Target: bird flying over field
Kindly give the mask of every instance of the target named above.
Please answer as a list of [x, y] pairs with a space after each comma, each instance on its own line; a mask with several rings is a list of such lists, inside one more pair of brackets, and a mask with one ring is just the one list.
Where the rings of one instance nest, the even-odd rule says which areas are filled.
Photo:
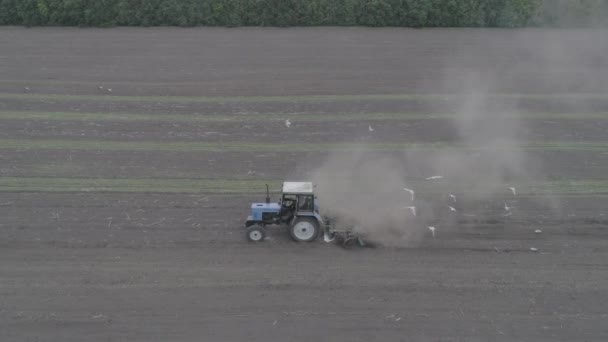
[[371, 123], [368, 127], [368, 129], [371, 133], [372, 131], [373, 133], [374, 129], [371, 125]]
[[408, 188], [404, 188], [404, 191], [406, 191], [410, 193], [411, 197], [411, 201], [414, 201], [414, 197], [415, 193], [414, 190]]
[[426, 180], [442, 179], [444, 177], [442, 176], [433, 176], [426, 178]]
[[428, 227], [428, 228], [431, 232], [432, 233], [432, 237], [435, 238], [435, 227], [431, 226]]
[[403, 208], [407, 209], [410, 209], [413, 215], [416, 216], [416, 207], [414, 206], [410, 206], [406, 207]]
[[289, 119], [286, 119], [285, 121], [285, 125], [288, 129], [289, 127], [290, 129], [291, 123]]
[[455, 204], [456, 202], [456, 196], [452, 194], [447, 195], [454, 201]]
[[455, 212], [457, 211], [454, 207], [450, 206], [448, 206], [450, 210], [450, 211]]
[[507, 189], [510, 189], [513, 195], [516, 196], [516, 188], [514, 187], [510, 187]]

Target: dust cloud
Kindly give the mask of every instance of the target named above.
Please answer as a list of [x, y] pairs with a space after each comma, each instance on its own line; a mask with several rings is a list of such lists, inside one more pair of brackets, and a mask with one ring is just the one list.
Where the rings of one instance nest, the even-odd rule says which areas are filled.
[[[463, 199], [480, 207], [493, 207], [496, 218], [505, 219], [512, 214], [511, 209], [517, 200], [509, 188], [532, 181], [544, 181], [543, 166], [525, 150], [526, 144], [540, 142], [545, 139], [558, 140], [562, 137], [548, 137], [538, 133], [525, 116], [531, 109], [542, 108], [532, 97], [526, 97], [531, 90], [518, 89], [518, 84], [532, 84], [539, 93], [554, 94], [588, 92], [600, 89], [608, 89], [600, 74], [593, 76], [593, 63], [597, 63], [604, 48], [598, 48], [597, 43], [581, 33], [561, 32], [545, 30], [523, 30], [497, 35], [509, 47], [489, 52], [480, 63], [481, 67], [462, 66], [462, 59], [452, 63], [450, 55], [445, 57], [443, 81], [434, 87], [441, 94], [446, 94], [446, 103], [428, 106], [430, 112], [447, 112], [451, 113], [450, 126], [456, 135], [443, 143], [454, 144], [459, 148], [421, 151], [404, 151], [400, 155], [369, 152], [364, 149], [354, 152], [335, 151], [329, 154], [327, 160], [312, 173], [312, 180], [317, 186], [316, 192], [324, 212], [364, 236], [385, 245], [411, 245], [430, 235], [428, 226], [437, 227], [437, 235], [441, 236], [442, 220], [449, 216], [453, 222], [464, 215], [460, 202], [448, 202], [456, 198]], [[436, 192], [435, 196], [418, 197], [412, 202], [405, 188], [426, 187], [426, 176], [442, 175], [441, 179], [433, 180]], [[585, 108], [575, 96], [570, 103], [566, 97], [557, 101], [565, 110]], [[546, 202], [549, 208], [560, 211], [559, 198], [538, 199]], [[381, 135], [382, 130], [377, 128], [368, 134]], [[491, 66], [490, 58], [496, 58], [495, 68]], [[416, 216], [408, 207], [417, 208]], [[587, 83], [581, 81], [581, 75], [587, 79]], [[548, 108], [554, 112], [563, 108]], [[460, 192], [454, 194], [453, 186]]]

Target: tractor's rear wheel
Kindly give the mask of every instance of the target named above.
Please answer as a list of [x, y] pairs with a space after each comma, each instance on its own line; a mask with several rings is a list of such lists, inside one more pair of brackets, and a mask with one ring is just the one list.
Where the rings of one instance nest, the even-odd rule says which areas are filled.
[[266, 229], [259, 225], [255, 224], [247, 228], [247, 239], [252, 242], [262, 242], [266, 235]]
[[316, 239], [318, 235], [320, 230], [318, 222], [315, 219], [306, 217], [298, 217], [295, 221], [289, 230], [292, 239], [298, 242], [308, 242], [312, 241]]

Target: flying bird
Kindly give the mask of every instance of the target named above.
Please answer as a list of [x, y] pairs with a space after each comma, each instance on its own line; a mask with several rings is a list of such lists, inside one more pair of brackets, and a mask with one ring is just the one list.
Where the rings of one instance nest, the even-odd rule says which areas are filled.
[[426, 180], [442, 179], [444, 177], [442, 176], [433, 176], [426, 178]]
[[456, 212], [457, 211], [454, 207], [450, 206], [448, 206], [449, 208], [452, 212]]
[[98, 90], [100, 90], [100, 91], [104, 89], [104, 87], [102, 86], [98, 86]]
[[110, 93], [112, 93], [112, 89], [110, 88], [109, 88], [106, 90]]
[[431, 226], [428, 227], [428, 228], [431, 232], [432, 233], [432, 237], [435, 238], [435, 227]]
[[510, 187], [507, 189], [510, 189], [513, 195], [516, 196], [516, 188], [514, 187]]
[[414, 197], [415, 193], [414, 190], [406, 188], [404, 188], [404, 191], [406, 191], [410, 193], [411, 197], [411, 201], [414, 201]]
[[416, 207], [414, 206], [410, 206], [406, 207], [403, 208], [407, 209], [410, 209], [413, 215], [416, 216]]
[[25, 92], [29, 92], [30, 90], [31, 89], [27, 86], [26, 86], [23, 88]]
[[456, 196], [452, 194], [447, 195], [454, 201], [455, 204], [456, 202]]
[[505, 201], [504, 206], [505, 211], [511, 211], [512, 207], [509, 207]]
[[291, 123], [289, 119], [286, 119], [285, 121], [285, 125], [288, 129], [289, 127], [290, 129]]
[[371, 133], [372, 131], [373, 133], [374, 129], [371, 125], [371, 123], [368, 127], [368, 129]]

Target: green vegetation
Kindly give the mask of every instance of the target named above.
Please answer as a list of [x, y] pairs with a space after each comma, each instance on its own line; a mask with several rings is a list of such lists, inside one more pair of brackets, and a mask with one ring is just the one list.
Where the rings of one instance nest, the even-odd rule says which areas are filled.
[[[150, 114], [128, 113], [91, 113], [69, 112], [26, 112], [10, 111], [4, 112], [0, 111], [0, 119], [9, 120], [75, 121], [116, 122], [160, 122], [183, 123], [212, 122], [238, 122], [242, 123], [249, 122], [272, 121], [281, 122], [289, 118], [293, 123], [300, 122], [332, 122], [365, 120], [366, 121], [404, 120], [433, 120], [454, 118], [456, 114], [421, 113], [409, 112], [381, 113], [342, 113], [328, 114], [280, 113], [224, 115], [216, 114]], [[521, 113], [517, 117], [527, 119], [579, 120], [608, 120], [608, 113]], [[504, 118], [510, 118], [507, 114]]]
[[[149, 192], [172, 193], [218, 193], [222, 194], [239, 193], [262, 193], [265, 189], [265, 184], [269, 184], [273, 192], [280, 191], [280, 182], [261, 180], [234, 180], [230, 179], [220, 180], [196, 179], [135, 179], [131, 178], [115, 179], [93, 178], [51, 178], [29, 177], [0, 177], [0, 191], [9, 192], [19, 192], [23, 191], [38, 192]], [[608, 180], [585, 180], [573, 181], [563, 180], [565, 181], [531, 182], [517, 183], [519, 195], [526, 196], [561, 195], [608, 195]], [[465, 192], [472, 186], [468, 184], [456, 184], [450, 185], [439, 182], [427, 182], [425, 183], [412, 184], [420, 194], [438, 194], [450, 192]], [[477, 187], [480, 188], [492, 189], [506, 188], [507, 184], [499, 185], [491, 187]]]
[[430, 27], [513, 27], [550, 25], [555, 26], [573, 26], [606, 25], [608, 21], [608, 2], [601, 0], [309, 0], [305, 1], [299, 0], [0, 0], [0, 25], [111, 26], [288, 26], [352, 26], [356, 25], [377, 26]]
[[[332, 102], [373, 101], [448, 101], [461, 99], [466, 95], [450, 94], [371, 94], [349, 95], [305, 95], [283, 96], [126, 96], [104, 95], [75, 95], [53, 94], [28, 94], [0, 93], [0, 99], [46, 101], [88, 101], [121, 102], [192, 103], [261, 103], [266, 102], [287, 103]], [[538, 94], [528, 93], [526, 94], [488, 94], [487, 98], [526, 100], [560, 100], [564, 99], [571, 100], [608, 100], [608, 93], [566, 93]]]
[[114, 179], [92, 178], [44, 178], [34, 177], [30, 178], [20, 177], [0, 177], [0, 191], [29, 191], [52, 192], [156, 192], [179, 193], [236, 193], [259, 192], [265, 189], [265, 184], [271, 185], [274, 190], [280, 189], [280, 183], [260, 180], [200, 180], [178, 179]]
[[[102, 95], [74, 95], [52, 94], [14, 94], [0, 93], [0, 99], [36, 100], [45, 101], [97, 101], [120, 102], [156, 102], [179, 103], [220, 103], [243, 102], [255, 103], [264, 102], [317, 102], [340, 101], [365, 101], [376, 100], [380, 101], [389, 100], [444, 100], [450, 97], [446, 95], [399, 94], [374, 94], [352, 95], [313, 95], [291, 96], [124, 96]], [[602, 98], [608, 98], [608, 94], [580, 94], [586, 98], [593, 96], [598, 96]]]
[[362, 25], [371, 26], [444, 27], [460, 26], [515, 27], [529, 24], [539, 9], [541, 0], [333, 0], [125, 0], [0, 0], [0, 24], [25, 25], [98, 26], [157, 26], [161, 25], [182, 26], [204, 25], [209, 26], [345, 26]]
[[[244, 142], [165, 142], [139, 141], [122, 141], [84, 140], [76, 139], [72, 140], [52, 139], [0, 139], [0, 149], [15, 149], [19, 150], [34, 149], [92, 150], [172, 151], [189, 152], [227, 152], [254, 151], [275, 152], [352, 151], [361, 150], [384, 151], [420, 150], [447, 149], [465, 149], [482, 150], [486, 147], [474, 147], [448, 142], [416, 143], [369, 143], [365, 144], [351, 143], [298, 143], [288, 144]], [[533, 142], [516, 145], [505, 145], [503, 149], [520, 148], [527, 150], [576, 151], [589, 151], [608, 152], [608, 142], [582, 142], [555, 141], [551, 142]]]

